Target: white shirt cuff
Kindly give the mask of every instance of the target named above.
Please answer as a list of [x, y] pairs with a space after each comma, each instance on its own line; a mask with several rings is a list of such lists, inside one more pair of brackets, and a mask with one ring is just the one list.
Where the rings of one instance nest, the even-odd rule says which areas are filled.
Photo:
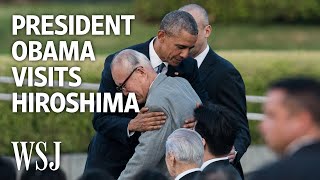
[[130, 133], [127, 127], [127, 135], [129, 138], [134, 135], [135, 132], [132, 132]]

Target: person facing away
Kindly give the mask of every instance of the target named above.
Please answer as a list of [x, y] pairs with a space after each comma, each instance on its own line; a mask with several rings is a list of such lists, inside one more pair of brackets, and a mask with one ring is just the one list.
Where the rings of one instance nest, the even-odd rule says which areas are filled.
[[196, 4], [189, 4], [180, 8], [179, 10], [185, 11], [191, 14], [197, 22], [198, 32], [198, 37], [194, 47], [190, 51], [191, 56], [196, 59], [199, 70], [200, 78], [208, 94], [210, 103], [219, 104], [226, 107], [235, 115], [237, 123], [236, 130], [236, 138], [232, 149], [229, 154], [229, 159], [239, 172], [243, 178], [243, 173], [240, 161], [241, 158], [249, 146], [251, 141], [250, 133], [248, 124], [246, 104], [245, 85], [239, 71], [228, 61], [214, 52], [214, 51], [208, 44], [208, 38], [210, 37], [212, 30], [206, 10], [202, 7]]
[[219, 166], [215, 166], [211, 168], [207, 171], [202, 173], [201, 175], [202, 175], [198, 180], [234, 180], [241, 180], [241, 178], [237, 170], [232, 166], [225, 165], [221, 165]]
[[2, 156], [0, 156], [0, 179], [11, 180], [16, 180], [17, 172], [16, 168], [15, 168], [14, 164], [9, 158]]
[[[140, 113], [136, 113], [132, 111], [128, 113], [114, 112], [116, 113], [106, 112], [94, 112], [93, 125], [96, 132], [89, 145], [85, 171], [94, 168], [102, 169], [110, 173], [113, 177], [117, 178], [125, 167], [128, 161], [132, 156], [135, 150], [141, 132], [160, 129], [164, 125], [166, 118], [164, 112], [150, 112], [143, 102], [140, 106]], [[159, 30], [156, 36], [144, 43], [132, 46], [128, 48], [135, 50], [145, 55], [151, 63], [153, 69], [159, 73], [174, 77], [182, 77], [188, 80], [201, 99], [206, 100], [207, 94], [201, 84], [196, 61], [188, 56], [190, 50], [194, 45], [197, 39], [198, 30], [197, 25], [194, 19], [190, 14], [183, 11], [174, 11], [169, 13], [162, 19]], [[110, 93], [113, 98], [116, 92], [121, 92], [125, 85], [125, 83], [118, 89], [112, 77], [110, 66], [115, 55], [114, 53], [106, 58], [102, 75], [99, 92], [104, 93]], [[194, 127], [194, 121], [186, 121], [184, 127]], [[126, 101], [126, 98], [123, 98], [123, 105]]]
[[140, 172], [135, 176], [134, 180], [168, 180], [168, 179], [165, 175], [160, 172], [156, 170], [149, 169], [145, 169]]
[[267, 146], [280, 155], [280, 160], [266, 166], [255, 172], [251, 175], [250, 179], [255, 180], [263, 180], [267, 179], [278, 180], [282, 179], [299, 180], [316, 180], [320, 179], [320, 173], [319, 169], [320, 165], [320, 113], [319, 109], [320, 105], [320, 84], [319, 79], [308, 78], [304, 77], [291, 77], [278, 80], [272, 83], [267, 93], [267, 99], [263, 106], [264, 118], [260, 126], [260, 130]]
[[49, 168], [44, 169], [43, 171], [37, 170], [36, 169], [37, 166], [41, 167], [45, 166], [44, 165], [43, 161], [39, 160], [35, 161], [36, 162], [31, 163], [28, 170], [23, 170], [20, 180], [67, 180], [66, 176], [64, 171], [60, 168], [54, 171]]
[[183, 78], [177, 77], [169, 77], [164, 74], [157, 74], [152, 67], [150, 62], [145, 55], [134, 50], [127, 49], [122, 51], [114, 57], [111, 67], [111, 72], [115, 83], [118, 87], [122, 86], [122, 90], [125, 95], [129, 93], [135, 93], [138, 103], [145, 103], [145, 106], [149, 108], [150, 111], [158, 111], [165, 112], [167, 119], [164, 125], [159, 130], [143, 132], [139, 138], [139, 144], [135, 147], [135, 152], [128, 162], [125, 168], [121, 173], [118, 179], [121, 180], [133, 179], [137, 173], [145, 169], [150, 168], [160, 169], [164, 172], [167, 172], [165, 165], [165, 142], [168, 136], [176, 129], [182, 127], [185, 119], [192, 117], [193, 111], [197, 104], [201, 104], [201, 100], [188, 81]]
[[[236, 128], [235, 130], [236, 123], [234, 115], [225, 107], [219, 105], [209, 104], [199, 107], [194, 110], [194, 117], [197, 122], [195, 130], [199, 133], [203, 139], [204, 143], [204, 156], [203, 158], [204, 162], [201, 167], [202, 174], [206, 174], [212, 168], [219, 166], [228, 166], [231, 168], [235, 168], [229, 163], [228, 155], [231, 150], [235, 140], [236, 132]], [[241, 179], [240, 173], [238, 176]]]
[[170, 174], [173, 177], [175, 177], [175, 180], [192, 180], [198, 177], [201, 171], [200, 168], [203, 162], [203, 158], [204, 150], [201, 137], [196, 131], [184, 128], [181, 128], [174, 131], [168, 138], [166, 142], [166, 164]]

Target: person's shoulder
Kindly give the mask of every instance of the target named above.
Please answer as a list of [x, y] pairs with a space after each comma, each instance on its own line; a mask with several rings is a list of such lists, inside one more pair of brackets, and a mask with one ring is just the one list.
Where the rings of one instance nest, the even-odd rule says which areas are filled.
[[232, 63], [228, 60], [216, 53], [214, 50], [210, 49], [208, 55], [207, 59], [211, 61], [216, 64], [214, 65], [218, 67], [217, 70], [224, 71], [232, 72], [234, 71], [238, 72], [238, 71]]
[[[152, 88], [152, 92], [151, 90], [150, 95], [152, 97], [159, 97], [157, 98], [165, 97], [169, 96], [175, 93], [179, 93], [179, 87], [183, 87], [190, 86], [190, 88], [192, 88], [190, 84], [185, 78], [179, 77], [174, 77], [166, 76], [157, 86], [156, 88]], [[162, 96], [165, 94], [167, 96]], [[186, 90], [188, 89], [183, 89]]]
[[132, 49], [144, 54], [147, 53], [147, 52], [149, 48], [149, 44], [152, 40], [154, 37], [152, 37], [152, 38], [148, 40], [145, 42], [139, 44], [133, 45], [129, 47], [125, 48], [126, 49]]
[[149, 44], [150, 41], [146, 41], [148, 42], [145, 42], [138, 44], [130, 46], [124, 49], [132, 49], [140, 52], [143, 48], [144, 49], [147, 45], [148, 48]]
[[147, 41], [139, 44], [137, 44], [133, 45], [126, 48], [124, 48], [114, 53], [108, 55], [106, 59], [106, 61], [112, 60], [115, 55], [121, 51], [126, 49], [130, 49], [135, 50], [139, 52], [143, 51], [146, 47], [147, 46], [149, 46], [149, 44], [152, 39], [152, 38]]
[[164, 102], [180, 99], [185, 99], [186, 94], [196, 96], [196, 92], [195, 92], [190, 84], [185, 78], [179, 77], [174, 77], [166, 76], [162, 81], [156, 88], [152, 88], [152, 89], [149, 93], [148, 97], [150, 97], [150, 100], [158, 102]]
[[315, 175], [319, 178], [320, 172], [316, 169], [319, 167], [319, 163], [315, 164], [309, 161], [305, 161], [304, 157], [302, 158], [299, 156], [291, 156], [287, 158], [285, 158], [270, 164], [254, 172], [250, 176], [249, 180], [278, 179], [285, 179], [293, 177], [299, 179], [301, 179], [297, 177], [306, 177], [310, 175]]

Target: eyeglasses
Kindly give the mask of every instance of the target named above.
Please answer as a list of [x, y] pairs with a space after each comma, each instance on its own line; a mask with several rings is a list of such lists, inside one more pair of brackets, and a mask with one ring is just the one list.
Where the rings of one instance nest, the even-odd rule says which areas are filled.
[[132, 72], [130, 74], [124, 81], [125, 82], [121, 83], [121, 85], [116, 87], [116, 90], [120, 92], [124, 90], [126, 83], [135, 71], [140, 67], [142, 66], [137, 66], [139, 67], [134, 68]]

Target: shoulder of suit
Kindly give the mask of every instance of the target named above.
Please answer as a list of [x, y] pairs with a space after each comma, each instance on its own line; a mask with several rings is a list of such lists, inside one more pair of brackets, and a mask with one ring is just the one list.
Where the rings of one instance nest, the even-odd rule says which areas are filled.
[[147, 47], [149, 47], [149, 41], [142, 43], [131, 46], [125, 49], [132, 49], [140, 52], [141, 50]]
[[124, 48], [114, 53], [109, 55], [107, 58], [108, 59], [110, 57], [112, 57], [116, 54], [123, 50], [127, 49], [131, 49], [141, 52], [139, 51], [143, 49], [147, 46], [148, 48], [150, 41], [149, 39], [148, 41], [138, 44], [130, 46], [126, 48]]
[[157, 99], [167, 99], [168, 97], [172, 98], [174, 95], [176, 98], [182, 95], [179, 89], [183, 89], [185, 91], [193, 90], [191, 85], [190, 84], [185, 78], [179, 77], [170, 77], [168, 76], [156, 87], [152, 89], [152, 90], [148, 96], [148, 98]]
[[219, 74], [223, 75], [224, 74], [235, 75], [237, 76], [241, 74], [239, 72], [231, 62], [217, 54], [212, 50], [211, 50], [206, 58], [209, 61], [211, 61], [214, 69], [215, 70], [211, 72], [214, 74]]
[[132, 49], [137, 51], [143, 53], [147, 51], [148, 51], [149, 47], [149, 45], [150, 41], [155, 37], [152, 37], [152, 38], [145, 42], [131, 46], [125, 49]]

